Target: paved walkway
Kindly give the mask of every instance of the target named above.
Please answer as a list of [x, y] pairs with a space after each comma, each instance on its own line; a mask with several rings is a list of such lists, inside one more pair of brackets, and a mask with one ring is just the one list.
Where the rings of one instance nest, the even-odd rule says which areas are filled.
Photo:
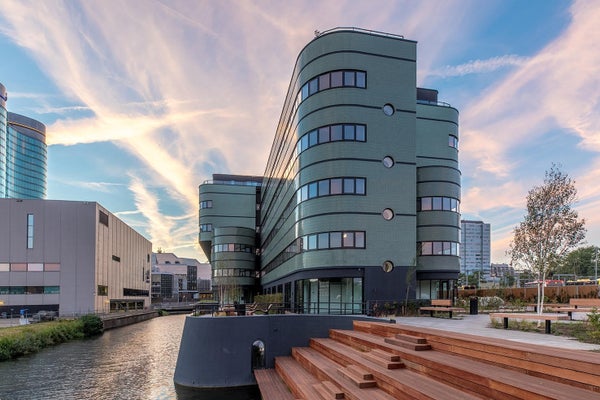
[[575, 339], [549, 334], [530, 332], [526, 332], [515, 330], [505, 330], [501, 328], [492, 328], [490, 323], [491, 321], [488, 314], [480, 314], [476, 315], [461, 315], [452, 319], [425, 316], [417, 317], [395, 317], [396, 323], [427, 328], [442, 330], [515, 341], [568, 349], [589, 350], [593, 350], [600, 351], [600, 345], [589, 344], [580, 342]]

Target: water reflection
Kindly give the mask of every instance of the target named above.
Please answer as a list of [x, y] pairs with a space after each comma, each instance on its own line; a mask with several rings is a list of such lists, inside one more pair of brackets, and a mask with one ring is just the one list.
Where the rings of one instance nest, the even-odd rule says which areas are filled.
[[185, 317], [184, 315], [174, 315], [154, 319], [137, 324], [108, 331], [98, 338], [82, 341], [75, 341], [46, 349], [39, 353], [8, 362], [0, 362], [0, 400], [41, 399], [111, 399], [145, 399], [209, 400], [226, 399], [257, 400], [261, 398], [255, 389], [238, 393], [199, 392], [175, 386], [173, 379]]

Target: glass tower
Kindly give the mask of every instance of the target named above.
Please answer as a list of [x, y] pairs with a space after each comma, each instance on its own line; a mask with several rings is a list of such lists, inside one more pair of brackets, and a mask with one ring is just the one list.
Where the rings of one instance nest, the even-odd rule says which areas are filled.
[[47, 156], [46, 133], [45, 125], [31, 118], [14, 113], [8, 112], [6, 108], [7, 96], [6, 88], [0, 83], [0, 198], [41, 199], [46, 197]]
[[6, 147], [6, 193], [5, 197], [14, 198], [40, 199], [46, 197], [47, 153], [47, 147], [45, 141], [45, 126], [36, 120], [17, 114], [8, 112], [8, 123]]

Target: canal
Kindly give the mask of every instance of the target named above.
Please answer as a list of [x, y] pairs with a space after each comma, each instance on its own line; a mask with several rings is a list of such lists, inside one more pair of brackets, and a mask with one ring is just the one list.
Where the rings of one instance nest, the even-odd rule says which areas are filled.
[[254, 399], [261, 398], [255, 392], [231, 397], [226, 394], [198, 392], [175, 387], [173, 378], [185, 319], [185, 315], [172, 315], [156, 318], [136, 324], [106, 331], [103, 335], [93, 339], [70, 342], [42, 350], [41, 352], [14, 360], [0, 363], [0, 400], [41, 399], [92, 399], [96, 400], [135, 399], [144, 400], [173, 399], [182, 400], [224, 398]]

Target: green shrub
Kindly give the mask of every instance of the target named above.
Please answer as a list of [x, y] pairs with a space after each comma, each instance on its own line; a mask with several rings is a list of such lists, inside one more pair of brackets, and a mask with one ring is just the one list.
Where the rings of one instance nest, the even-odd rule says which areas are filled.
[[90, 314], [82, 316], [78, 319], [82, 324], [82, 332], [85, 337], [90, 337], [102, 334], [104, 330], [104, 327], [102, 319], [96, 315]]

